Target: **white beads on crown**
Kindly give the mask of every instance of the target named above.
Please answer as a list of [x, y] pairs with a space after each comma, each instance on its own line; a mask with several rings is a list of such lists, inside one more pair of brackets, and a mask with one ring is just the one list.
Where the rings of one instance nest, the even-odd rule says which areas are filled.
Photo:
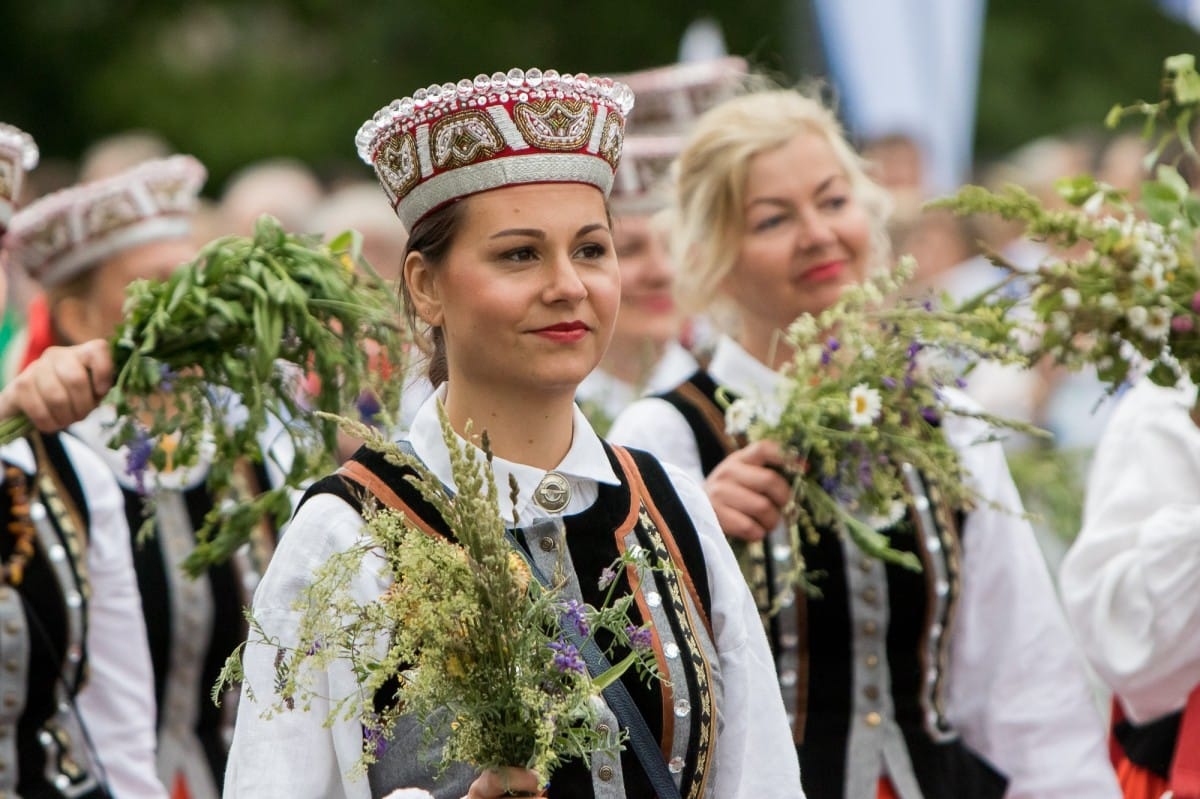
[[371, 166], [380, 144], [401, 130], [436, 120], [446, 113], [462, 108], [483, 107], [515, 99], [523, 102], [556, 98], [585, 100], [606, 105], [624, 116], [633, 108], [634, 94], [625, 84], [606, 78], [595, 78], [582, 73], [561, 75], [556, 71], [533, 68], [526, 70], [515, 68], [508, 71], [477, 75], [473, 80], [464, 78], [456, 83], [435, 84], [388, 104], [361, 126], [355, 138], [356, 149], [361, 159]]
[[32, 169], [37, 165], [39, 158], [39, 151], [32, 137], [27, 133], [14, 126], [4, 123], [0, 123], [0, 149], [14, 152], [18, 155], [21, 168], [27, 171]]

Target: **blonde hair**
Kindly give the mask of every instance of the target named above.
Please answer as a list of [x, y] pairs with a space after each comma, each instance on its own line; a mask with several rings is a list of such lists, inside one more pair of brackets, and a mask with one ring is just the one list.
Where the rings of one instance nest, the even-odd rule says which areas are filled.
[[864, 161], [848, 143], [833, 112], [817, 100], [798, 91], [763, 85], [765, 80], [757, 78], [759, 87], [721, 103], [699, 118], [674, 165], [671, 209], [671, 254], [680, 268], [675, 288], [680, 304], [687, 314], [712, 309], [719, 297], [719, 287], [735, 266], [744, 226], [744, 193], [750, 161], [756, 155], [783, 146], [803, 132], [817, 133], [828, 141], [847, 176], [853, 196], [866, 210], [871, 224], [871, 271], [890, 267], [890, 245], [886, 227], [891, 204], [887, 193], [866, 175]]

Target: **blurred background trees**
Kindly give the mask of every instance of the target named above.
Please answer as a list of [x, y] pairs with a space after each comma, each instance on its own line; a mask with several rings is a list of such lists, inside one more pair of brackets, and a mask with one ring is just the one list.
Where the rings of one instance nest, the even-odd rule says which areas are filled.
[[[805, 0], [612, 0], [596, 3], [526, 0], [520, 4], [478, 0], [403, 1], [358, 0], [4, 0], [0, 36], [6, 79], [0, 82], [0, 118], [33, 132], [48, 158], [76, 159], [89, 143], [109, 133], [134, 128], [156, 129], [180, 150], [198, 155], [212, 170], [211, 192], [241, 165], [269, 156], [295, 156], [327, 175], [368, 175], [354, 160], [352, 139], [357, 126], [381, 105], [421, 85], [513, 66], [539, 66], [597, 73], [626, 71], [675, 61], [684, 29], [705, 15], [721, 24], [729, 51], [790, 79], [822, 73], [822, 61]], [[1113, 99], [1150, 95], [1163, 55], [1197, 49], [1197, 31], [1162, 14], [1151, 0], [992, 0], [986, 14], [975, 152], [980, 159], [996, 155], [1039, 135], [1098, 124]]]

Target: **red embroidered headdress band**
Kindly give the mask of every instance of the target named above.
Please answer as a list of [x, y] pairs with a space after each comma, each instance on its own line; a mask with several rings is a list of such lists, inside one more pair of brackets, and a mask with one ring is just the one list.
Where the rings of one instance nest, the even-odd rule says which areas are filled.
[[553, 70], [512, 70], [422, 89], [383, 108], [361, 127], [355, 139], [360, 158], [373, 167], [400, 220], [409, 231], [422, 217], [456, 199], [515, 183], [576, 182], [597, 186], [607, 197], [621, 153], [625, 118], [633, 105], [633, 94], [626, 85], [609, 79], [577, 75], [561, 75]]
[[193, 157], [182, 155], [146, 162], [110, 178], [65, 189], [39, 199], [13, 216], [6, 244], [11, 258], [46, 289], [64, 282], [124, 250], [150, 242], [190, 235], [198, 194], [207, 176], [204, 166]]
[[25, 174], [37, 165], [39, 154], [37, 146], [30, 135], [11, 125], [0, 122], [0, 236], [4, 233], [13, 215], [20, 196]]

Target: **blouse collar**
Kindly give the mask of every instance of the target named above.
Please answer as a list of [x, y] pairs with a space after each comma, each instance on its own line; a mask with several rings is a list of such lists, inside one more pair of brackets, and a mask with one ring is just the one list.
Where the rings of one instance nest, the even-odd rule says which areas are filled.
[[[598, 495], [599, 484], [619, 485], [620, 481], [613, 470], [604, 446], [579, 408], [575, 407], [573, 413], [573, 433], [571, 446], [566, 455], [554, 470], [566, 479], [571, 489], [568, 504], [559, 512], [564, 515], [580, 512], [591, 506]], [[454, 487], [448, 449], [443, 439], [438, 414], [438, 405], [444, 401], [448, 389], [443, 383], [424, 403], [417, 412], [407, 436], [415, 454], [443, 485]], [[547, 517], [547, 512], [533, 503], [534, 492], [547, 474], [547, 470], [494, 457], [492, 462], [502, 518], [507, 522], [512, 521], [514, 508], [509, 493], [509, 476], [515, 478], [518, 488], [517, 513], [520, 524], [525, 525], [533, 519]], [[460, 446], [468, 442], [456, 435]]]

